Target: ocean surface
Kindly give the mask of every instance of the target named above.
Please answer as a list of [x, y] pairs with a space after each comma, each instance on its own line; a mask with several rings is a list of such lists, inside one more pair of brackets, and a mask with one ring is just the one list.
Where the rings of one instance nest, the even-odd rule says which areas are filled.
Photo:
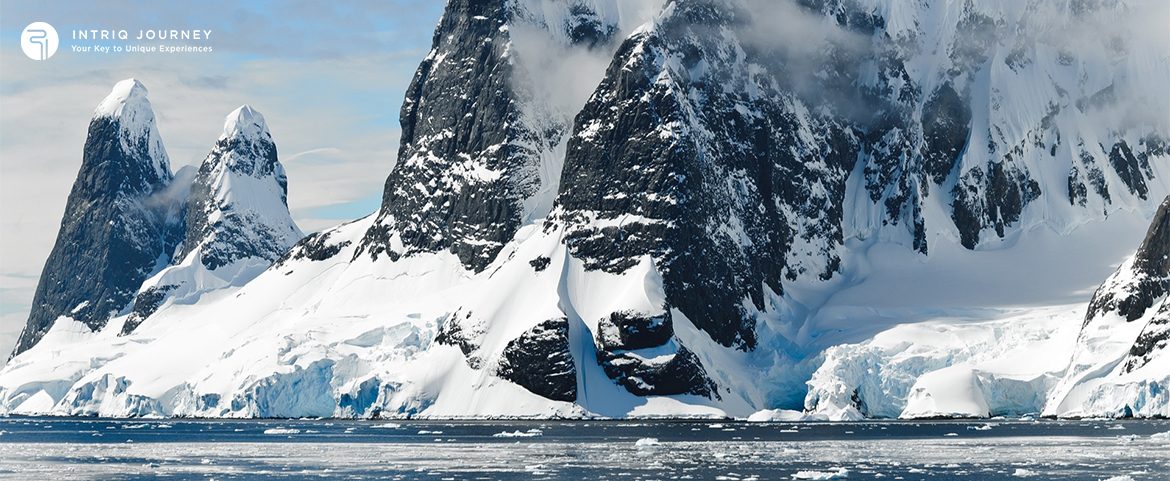
[[531, 479], [694, 480], [839, 479], [924, 480], [1170, 480], [1170, 421], [1034, 421], [998, 420], [971, 422], [756, 423], [711, 421], [427, 421], [261, 420], [148, 420], [0, 417], [0, 479], [39, 480], [400, 480], [527, 480]]

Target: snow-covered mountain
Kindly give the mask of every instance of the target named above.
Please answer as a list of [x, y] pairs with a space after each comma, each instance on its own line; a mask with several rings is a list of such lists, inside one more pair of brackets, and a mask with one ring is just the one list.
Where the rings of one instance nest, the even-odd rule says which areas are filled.
[[1128, 259], [1094, 293], [1070, 363], [1062, 381], [1051, 393], [1047, 410], [1054, 414], [1093, 415], [1103, 413], [1113, 416], [1166, 416], [1170, 411], [1170, 394], [1162, 387], [1170, 384], [1170, 357], [1166, 351], [1170, 335], [1170, 305], [1166, 301], [1170, 285], [1170, 196], [1160, 205], [1148, 232], [1134, 256]]
[[[1067, 405], [1053, 397], [1079, 384], [1077, 358], [1099, 360], [1079, 332], [1091, 290], [1133, 247], [1117, 240], [1139, 235], [1169, 192], [1170, 57], [1134, 23], [1161, 13], [1155, 2], [910, 2], [886, 0], [804, 0], [800, 2], [568, 0], [451, 0], [402, 105], [402, 143], [378, 213], [302, 238], [288, 216], [283, 175], [261, 116], [244, 107], [234, 113], [193, 184], [173, 266], [148, 271], [102, 326], [64, 313], [0, 372], [0, 410], [119, 415], [265, 416], [493, 416], [779, 415], [774, 409], [802, 409], [812, 417], [991, 415], [1044, 411], [1056, 415], [1127, 414], [1103, 403]], [[1124, 403], [1167, 384], [1159, 317], [1143, 308], [1139, 384], [1119, 384], [1110, 399]], [[1098, 297], [1085, 330], [1133, 346], [1128, 326], [1096, 328], [1097, 312], [1131, 304]], [[1129, 414], [1164, 414], [1170, 403], [1159, 397]], [[1165, 238], [1151, 231], [1149, 245], [1166, 247]], [[1140, 287], [1155, 302], [1164, 295]], [[1045, 362], [1023, 362], [1040, 352]]]
[[16, 355], [33, 347], [62, 317], [83, 323], [93, 330], [100, 330], [131, 301], [143, 281], [169, 262], [171, 252], [182, 239], [181, 206], [170, 192], [173, 176], [145, 87], [134, 78], [116, 83], [111, 93], [98, 105], [90, 122], [80, 171], [71, 191], [56, 243], [41, 275], [29, 320], [15, 349]]
[[190, 186], [185, 209], [185, 232], [172, 264], [145, 281], [134, 299], [130, 315], [123, 324], [122, 335], [129, 334], [166, 302], [194, 303], [207, 291], [245, 284], [265, 270], [304, 235], [292, 219], [287, 206], [287, 179], [263, 115], [246, 104], [229, 114], [225, 120], [223, 133], [199, 168]]

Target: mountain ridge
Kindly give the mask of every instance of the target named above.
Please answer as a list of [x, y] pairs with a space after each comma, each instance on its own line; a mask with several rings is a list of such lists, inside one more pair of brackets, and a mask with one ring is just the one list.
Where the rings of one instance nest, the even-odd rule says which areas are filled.
[[[69, 359], [37, 368], [38, 349], [0, 371], [0, 406], [12, 412], [219, 416], [718, 416], [803, 407], [809, 417], [989, 415], [995, 410], [1039, 410], [1063, 367], [1017, 374], [991, 366], [938, 335], [894, 345], [934, 351], [918, 365], [897, 364], [901, 351], [880, 342], [906, 332], [966, 330], [937, 319], [979, 317], [988, 348], [1027, 350], [1033, 338], [1058, 339], [1071, 330], [1055, 320], [1076, 309], [1047, 307], [1044, 319], [961, 303], [901, 310], [849, 299], [859, 289], [879, 298], [905, 298], [876, 284], [893, 263], [922, 282], [991, 290], [959, 269], [1028, 252], [1153, 213], [1153, 200], [1168, 194], [1164, 125], [1131, 121], [1144, 115], [1128, 96], [1170, 78], [1166, 62], [1137, 37], [1121, 37], [1124, 55], [1110, 45], [1064, 51], [1053, 31], [1131, 15], [1131, 4], [906, 3], [875, 0], [785, 2], [783, 15], [733, 0], [675, 0], [650, 13], [617, 1], [451, 1], [404, 100], [402, 146], [378, 213], [263, 252], [266, 270], [183, 304], [153, 290], [142, 299], [152, 321], [122, 333], [84, 332], [65, 317], [51, 342], [68, 347]], [[941, 393], [978, 382], [996, 389], [959, 408], [935, 401]], [[858, 362], [891, 366], [890, 378], [859, 372]], [[597, 83], [558, 90], [566, 71]], [[260, 190], [285, 204], [286, 186], [272, 168], [275, 189]], [[1056, 416], [1090, 408], [1052, 405]], [[266, 211], [265, 219], [287, 216], [287, 205]], [[1024, 288], [1018, 272], [998, 282]], [[1028, 259], [1011, 269], [1051, 265]], [[200, 225], [188, 203], [187, 225]], [[169, 363], [181, 352], [191, 365]], [[947, 276], [924, 275], [941, 266]]]

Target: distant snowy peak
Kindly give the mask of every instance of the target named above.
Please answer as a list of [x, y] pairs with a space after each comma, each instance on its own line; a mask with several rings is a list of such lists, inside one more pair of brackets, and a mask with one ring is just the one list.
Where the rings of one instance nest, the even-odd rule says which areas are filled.
[[245, 104], [226, 117], [224, 132], [199, 168], [188, 202], [187, 225], [184, 253], [190, 253], [202, 245], [202, 263], [211, 270], [248, 257], [260, 258], [272, 262], [303, 236], [292, 219], [287, 206], [287, 178], [263, 116]]
[[259, 138], [271, 140], [271, 135], [263, 115], [250, 106], [245, 104], [230, 113], [225, 120], [223, 132], [221, 139], [237, 137], [248, 138]]
[[229, 114], [225, 120], [223, 133], [198, 169], [187, 198], [184, 240], [173, 264], [147, 281], [136, 297], [132, 313], [121, 331], [125, 334], [132, 331], [148, 317], [168, 302], [194, 302], [202, 293], [225, 287], [242, 285], [261, 273], [304, 236], [290, 215], [287, 204], [287, 178], [263, 116], [246, 104]]
[[148, 90], [141, 82], [133, 78], [129, 78], [116, 83], [111, 92], [95, 109], [95, 117], [115, 117], [129, 119], [140, 119], [145, 123], [153, 121], [153, 115], [148, 98]]

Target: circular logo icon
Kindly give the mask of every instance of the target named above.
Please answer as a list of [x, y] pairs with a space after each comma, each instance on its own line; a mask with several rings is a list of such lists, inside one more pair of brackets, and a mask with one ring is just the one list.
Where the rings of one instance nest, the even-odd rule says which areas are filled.
[[28, 25], [23, 31], [21, 37], [21, 46], [25, 55], [34, 60], [46, 60], [54, 55], [58, 48], [59, 44], [58, 36], [56, 30], [49, 24], [45, 22], [35, 22]]

